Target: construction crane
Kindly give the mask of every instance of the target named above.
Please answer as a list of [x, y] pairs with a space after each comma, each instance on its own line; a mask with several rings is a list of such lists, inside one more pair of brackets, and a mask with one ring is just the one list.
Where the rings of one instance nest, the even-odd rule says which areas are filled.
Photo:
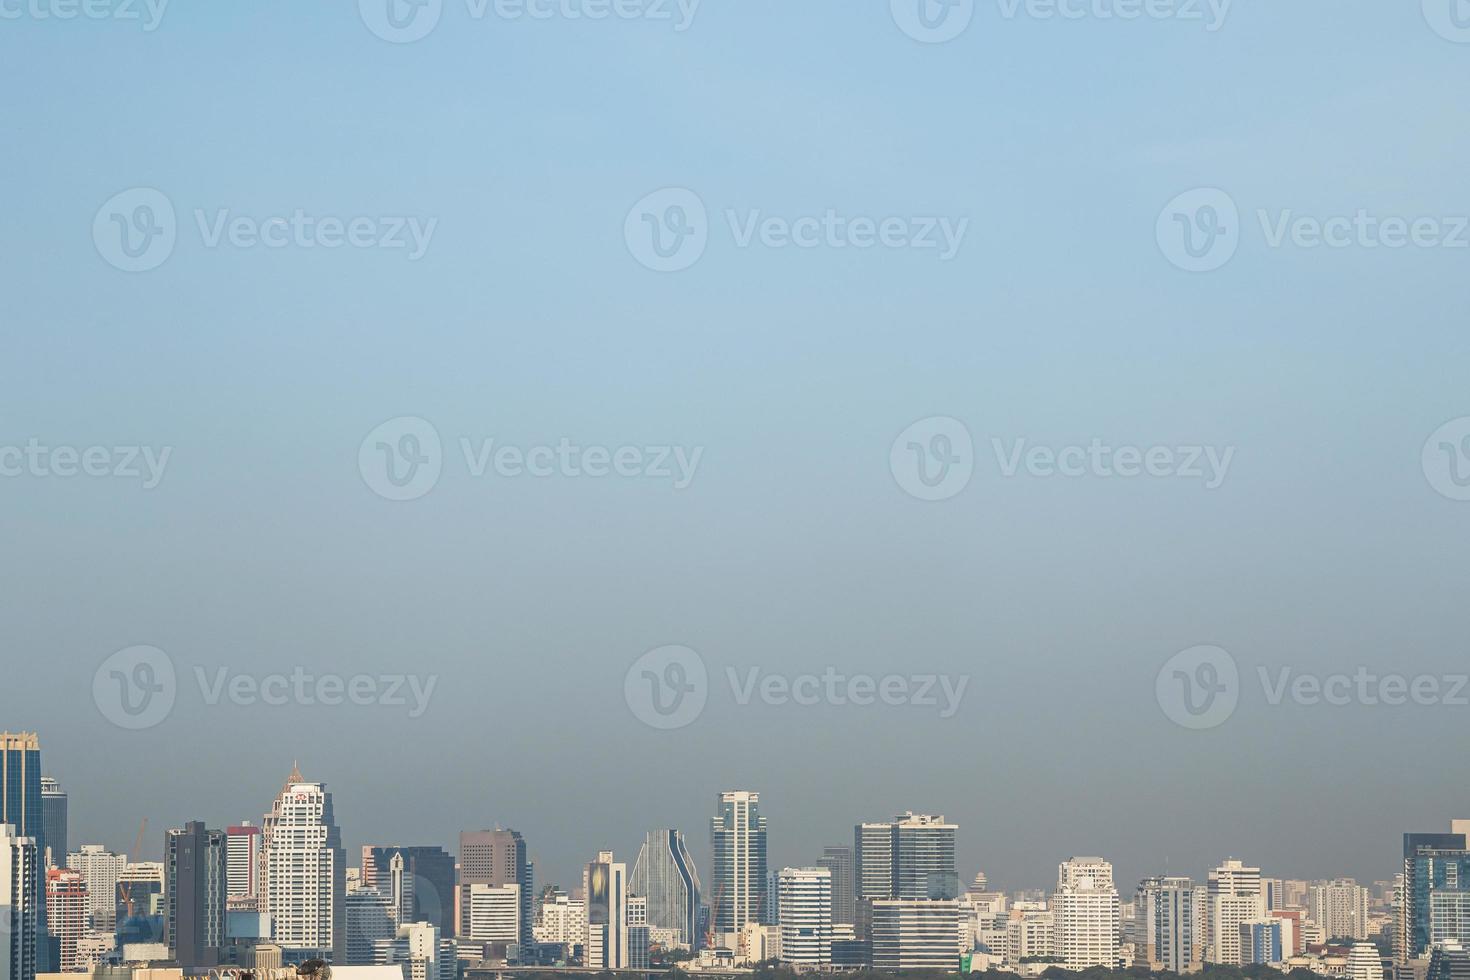
[[[137, 863], [147, 829], [148, 820], [145, 816], [141, 823], [131, 851], [128, 858], [130, 864]], [[120, 889], [126, 909], [127, 918], [131, 919], [134, 915], [134, 907], [131, 894], [133, 880], [128, 880], [121, 885]]]
[[705, 938], [705, 948], [711, 950], [715, 949], [716, 925], [724, 890], [724, 881], [718, 885], [711, 907], [710, 915]]

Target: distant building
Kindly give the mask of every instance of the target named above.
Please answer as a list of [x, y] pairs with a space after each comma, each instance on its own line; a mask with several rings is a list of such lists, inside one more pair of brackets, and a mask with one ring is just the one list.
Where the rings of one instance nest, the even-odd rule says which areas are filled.
[[498, 943], [509, 945], [519, 945], [523, 934], [521, 922], [522, 899], [520, 885], [510, 884], [500, 886], [477, 884], [470, 887], [469, 899], [470, 903], [468, 939], [477, 944]]
[[569, 951], [585, 942], [587, 930], [587, 913], [585, 901], [572, 899], [563, 892], [557, 892], [541, 903], [539, 921], [535, 927], [535, 942], [565, 945]]
[[1183, 974], [1199, 967], [1204, 951], [1203, 937], [1196, 932], [1199, 915], [1195, 906], [1197, 890], [1192, 880], [1186, 877], [1171, 877], [1159, 876], [1146, 879], [1139, 885], [1134, 902], [1135, 927], [1138, 931], [1142, 946], [1137, 952], [1151, 969]]
[[226, 921], [228, 881], [226, 832], [207, 829], [203, 823], [195, 821], [166, 832], [164, 857], [166, 914], [165, 933], [172, 957], [184, 969], [217, 967], [222, 961], [222, 952], [226, 944]]
[[340, 965], [346, 959], [345, 889], [346, 860], [330, 794], [323, 783], [307, 782], [294, 769], [265, 819], [262, 830], [262, 852], [265, 871], [264, 912], [270, 916], [274, 939], [288, 963], [317, 957]]
[[363, 847], [362, 862], [363, 886], [380, 888], [391, 893], [380, 880], [389, 873], [394, 855], [402, 856], [411, 881], [413, 904], [411, 920], [417, 922], [427, 921], [439, 926], [442, 938], [457, 936], [458, 923], [455, 909], [456, 881], [455, 858], [440, 846], [401, 846], [367, 845]]
[[1121, 916], [1119, 895], [1114, 885], [1112, 864], [1098, 857], [1072, 857], [1059, 866], [1058, 885], [1050, 903], [1055, 928], [1055, 953], [1066, 969], [1076, 971], [1099, 966], [1113, 969], [1119, 965]]
[[55, 778], [43, 776], [41, 780], [41, 795], [42, 823], [46, 842], [44, 860], [48, 867], [60, 864], [68, 852], [68, 796]]
[[584, 965], [589, 969], [616, 970], [629, 968], [627, 907], [628, 881], [626, 865], [615, 862], [612, 851], [601, 851], [596, 860], [587, 864], [584, 870], [583, 886], [586, 903], [588, 924], [584, 948]]
[[1239, 925], [1239, 939], [1242, 964], [1280, 964], [1287, 959], [1287, 948], [1283, 938], [1283, 920], [1273, 917], [1265, 917], [1244, 922]]
[[855, 868], [853, 847], [845, 845], [830, 845], [824, 848], [823, 856], [816, 861], [817, 866], [827, 868], [831, 874], [833, 898], [833, 923], [856, 923], [856, 905], [854, 877]]
[[390, 942], [397, 937], [399, 925], [395, 917], [392, 899], [377, 889], [363, 887], [345, 894], [346, 957], [345, 965], [355, 966], [374, 965], [377, 961], [377, 950], [379, 942]]
[[1376, 946], [1371, 943], [1360, 942], [1354, 944], [1348, 957], [1345, 975], [1346, 980], [1384, 980], [1384, 974], [1382, 957]]
[[632, 874], [630, 887], [631, 893], [647, 899], [647, 924], [660, 929], [673, 930], [676, 944], [692, 949], [698, 949], [698, 915], [700, 903], [700, 880], [683, 835], [675, 829], [662, 828], [648, 832], [638, 854]]
[[1239, 966], [1245, 962], [1244, 952], [1240, 944], [1240, 924], [1264, 918], [1266, 912], [1259, 868], [1245, 866], [1241, 861], [1231, 859], [1210, 872], [1207, 889], [1208, 911], [1207, 961], [1214, 963]]
[[1308, 909], [1311, 919], [1322, 928], [1330, 939], [1344, 939], [1365, 940], [1369, 935], [1369, 891], [1351, 879], [1339, 879], [1314, 885], [1310, 888]]
[[528, 856], [526, 843], [521, 834], [513, 830], [497, 830], [462, 832], [460, 836], [458, 903], [458, 936], [468, 936], [470, 908], [470, 888], [475, 885], [503, 886], [517, 884], [520, 888], [521, 912], [520, 917], [521, 942], [529, 945], [533, 940], [532, 931], [534, 892], [534, 871]]
[[1432, 949], [1426, 980], [1470, 980], [1470, 951], [1458, 944], [1446, 944]]
[[437, 926], [427, 921], [400, 926], [394, 939], [378, 943], [377, 962], [381, 965], [402, 965], [404, 980], [456, 980], [457, 962], [454, 940], [442, 937]]
[[0, 980], [34, 980], [38, 971], [38, 941], [41, 931], [38, 927], [38, 917], [42, 914], [38, 897], [44, 893], [44, 886], [38, 884], [43, 873], [41, 855], [33, 838], [18, 835], [12, 825], [0, 822]]
[[117, 883], [127, 865], [126, 855], [109, 851], [103, 844], [82, 845], [81, 850], [67, 854], [65, 866], [80, 873], [86, 882], [89, 895], [91, 926], [99, 931], [116, 931], [116, 895]]
[[52, 868], [46, 872], [46, 883], [48, 926], [49, 935], [58, 943], [59, 953], [58, 967], [61, 972], [73, 972], [79, 970], [78, 945], [83, 935], [87, 932], [91, 906], [86, 879], [80, 872], [66, 868]]
[[1395, 963], [1407, 967], [1411, 960], [1430, 954], [1434, 941], [1457, 941], [1466, 946], [1470, 938], [1454, 939], [1448, 934], [1453, 931], [1442, 922], [1437, 930], [1433, 921], [1433, 895], [1444, 894], [1451, 897], [1440, 902], [1442, 913], [1451, 915], [1459, 904], [1457, 893], [1470, 884], [1470, 854], [1465, 833], [1454, 833], [1405, 834], [1403, 844], [1403, 890], [1395, 933]]
[[953, 971], [958, 962], [961, 933], [959, 904], [957, 900], [903, 899], [871, 899], [871, 944], [873, 969], [881, 970], [935, 969]]
[[832, 878], [830, 869], [822, 867], [788, 868], [781, 869], [778, 875], [781, 947], [781, 959], [798, 970], [826, 970], [832, 966], [833, 919]]
[[717, 798], [717, 813], [711, 820], [711, 840], [714, 860], [710, 886], [721, 897], [712, 930], [719, 935], [738, 933], [748, 924], [758, 922], [767, 903], [767, 819], [759, 812], [759, 793], [748, 791], [724, 791]]
[[237, 908], [256, 901], [261, 890], [258, 878], [260, 858], [261, 828], [245, 820], [242, 824], [226, 827], [227, 851], [227, 887], [228, 899], [234, 900]]

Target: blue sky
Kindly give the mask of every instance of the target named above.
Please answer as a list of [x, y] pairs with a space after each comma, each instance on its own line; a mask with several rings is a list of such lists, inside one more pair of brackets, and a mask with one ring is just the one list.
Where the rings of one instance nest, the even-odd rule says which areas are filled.
[[[1129, 877], [1241, 855], [1282, 876], [1389, 875], [1400, 831], [1442, 828], [1468, 801], [1425, 763], [1464, 744], [1463, 709], [1269, 706], [1255, 689], [1226, 726], [1199, 733], [1173, 727], [1153, 699], [1155, 672], [1176, 650], [1216, 642], [1254, 669], [1452, 671], [1462, 664], [1465, 505], [1434, 493], [1420, 467], [1420, 446], [1441, 422], [1466, 415], [1465, 249], [1269, 248], [1257, 215], [1464, 216], [1469, 47], [1437, 35], [1416, 3], [1235, 1], [1218, 31], [1184, 19], [1042, 19], [981, 1], [960, 37], [927, 45], [903, 34], [885, 2], [705, 0], [685, 32], [666, 22], [476, 19], [456, 0], [424, 40], [396, 45], [373, 36], [353, 3], [170, 3], [155, 31], [117, 19], [44, 20], [26, 12], [0, 21], [0, 71], [14, 97], [4, 106], [0, 443], [173, 446], [167, 477], [152, 491], [125, 480], [0, 478], [0, 603], [8, 633], [0, 727], [42, 729], [52, 769], [73, 788], [76, 836], [126, 845], [143, 814], [158, 826], [259, 816], [294, 759], [334, 788], [348, 841], [447, 842], [464, 826], [522, 826], [552, 880], [603, 848], [631, 849], [650, 825], [682, 826], [702, 855], [714, 792], [743, 785], [765, 793], [775, 862], [804, 864], [858, 821], [913, 807], [960, 821], [962, 872], [1039, 886], [1068, 853], [1103, 853]], [[672, 733], [640, 726], [620, 693], [629, 663], [669, 642], [696, 648], [718, 679], [726, 668], [968, 674], [966, 708], [952, 720], [903, 709], [738, 705], [720, 688], [696, 723]], [[94, 709], [92, 674], [110, 653], [136, 643], [167, 650], [188, 687], [194, 669], [419, 672], [442, 679], [428, 713], [200, 704], [196, 691], [155, 729], [120, 732]], [[458, 440], [705, 447], [697, 480], [682, 492], [653, 481], [473, 479], [453, 460]], [[1230, 476], [1217, 491], [1174, 481], [999, 477], [990, 439], [1068, 446], [1098, 437], [1117, 444], [1235, 446]], [[967, 218], [963, 247], [950, 262], [924, 250], [737, 247], [723, 214], [795, 217]], [[428, 250], [207, 247], [193, 217], [292, 215], [436, 220]], [[398, 505], [375, 497], [354, 464], [365, 433], [399, 415], [430, 419], [449, 449], [443, 478], [428, 497]], [[976, 476], [959, 496], [932, 505], [905, 496], [887, 466], [894, 436], [931, 415], [960, 418], [975, 438]], [[640, 266], [623, 235], [634, 202], [666, 187], [692, 189], [709, 210], [709, 248], [690, 269], [661, 274]], [[109, 265], [90, 232], [104, 201], [140, 186], [164, 193], [179, 215], [177, 247], [156, 270], [129, 274]], [[1201, 186], [1225, 190], [1242, 216], [1235, 257], [1208, 274], [1176, 269], [1154, 236], [1165, 203]], [[429, 809], [389, 792], [415, 780], [442, 803]]]

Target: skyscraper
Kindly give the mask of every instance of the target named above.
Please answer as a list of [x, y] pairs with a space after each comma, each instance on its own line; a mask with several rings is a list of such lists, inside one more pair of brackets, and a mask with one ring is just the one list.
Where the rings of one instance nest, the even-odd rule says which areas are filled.
[[585, 865], [583, 883], [587, 912], [587, 937], [584, 946], [584, 965], [590, 969], [610, 970], [627, 969], [629, 965], [627, 896], [628, 878], [625, 864], [615, 863], [612, 851], [601, 851], [596, 860]]
[[259, 867], [259, 854], [261, 839], [261, 828], [246, 821], [239, 825], [231, 826], [226, 829], [227, 866], [227, 897], [238, 906], [249, 907], [258, 900], [260, 888], [257, 878]]
[[1097, 966], [1112, 968], [1117, 967], [1120, 927], [1120, 904], [1110, 863], [1098, 857], [1072, 857], [1059, 866], [1058, 885], [1050, 903], [1054, 918], [1056, 952], [1066, 969], [1075, 971]]
[[46, 872], [47, 909], [49, 934], [58, 944], [58, 969], [62, 972], [73, 972], [79, 968], [78, 943], [87, 931], [90, 906], [86, 880], [80, 872], [65, 868], [52, 868]]
[[440, 927], [441, 938], [454, 937], [458, 930], [455, 902], [456, 875], [454, 858], [444, 848], [436, 846], [404, 846], [364, 845], [362, 860], [363, 884], [368, 887], [381, 887], [395, 855], [402, 855], [410, 879], [413, 902], [412, 916], [403, 921], [429, 921]]
[[345, 959], [345, 855], [330, 796], [323, 783], [307, 782], [294, 770], [263, 822], [262, 850], [265, 873], [265, 911], [271, 918], [274, 943], [281, 947], [287, 961], [318, 957], [341, 964]]
[[1140, 952], [1151, 969], [1181, 974], [1193, 971], [1201, 961], [1203, 954], [1203, 937], [1198, 934], [1196, 926], [1201, 917], [1195, 905], [1198, 890], [1190, 878], [1158, 876], [1141, 881], [1135, 896], [1135, 921], [1144, 945]]
[[767, 900], [767, 841], [766, 818], [759, 813], [759, 793], [748, 791], [724, 791], [717, 796], [717, 815], [711, 818], [711, 838], [713, 853], [712, 886], [719, 900], [712, 931], [720, 935], [738, 933], [749, 923], [758, 923]]
[[41, 872], [41, 859], [34, 839], [18, 835], [11, 824], [0, 822], [0, 980], [34, 980], [38, 969], [37, 961], [39, 936], [37, 895], [45, 889], [37, 885]]
[[1245, 866], [1241, 861], [1231, 859], [1209, 873], [1208, 888], [1208, 930], [1206, 958], [1208, 962], [1239, 966], [1244, 962], [1240, 924], [1263, 918], [1266, 912], [1259, 868]]
[[102, 932], [113, 932], [116, 928], [116, 906], [117, 884], [127, 865], [126, 855], [109, 851], [103, 844], [86, 844], [79, 851], [66, 854], [65, 866], [79, 872], [86, 881], [89, 898], [93, 929]]
[[[43, 862], [48, 845], [44, 829], [41, 760], [38, 734], [0, 732], [0, 824], [10, 824], [17, 838], [30, 838], [35, 845], [38, 861]], [[56, 969], [53, 945], [49, 937], [45, 905], [46, 890], [43, 871], [39, 871], [29, 880], [34, 891], [33, 901], [36, 917], [35, 965], [38, 972], [50, 972]]]
[[829, 969], [832, 962], [833, 921], [832, 916], [832, 877], [829, 869], [820, 867], [788, 868], [781, 869], [778, 875], [781, 957], [783, 961], [799, 969]]
[[68, 798], [56, 779], [43, 776], [41, 780], [43, 836], [46, 842], [43, 858], [49, 867], [61, 863], [67, 854], [68, 828]]
[[1369, 905], [1369, 891], [1350, 879], [1339, 879], [1314, 885], [1310, 888], [1308, 909], [1311, 919], [1323, 929], [1329, 939], [1343, 939], [1366, 940], [1369, 935], [1368, 911]]
[[228, 858], [226, 833], [218, 830], [208, 830], [202, 822], [195, 821], [166, 832], [164, 852], [165, 884], [165, 936], [171, 955], [184, 969], [219, 966], [226, 942], [226, 913], [228, 901]]
[[817, 866], [827, 868], [831, 874], [832, 885], [833, 923], [855, 924], [854, 853], [852, 847], [845, 845], [830, 845], [825, 847], [823, 855], [817, 862]]
[[1436, 930], [1433, 920], [1434, 905], [1438, 904], [1449, 914], [1470, 890], [1470, 854], [1465, 833], [1405, 834], [1403, 844], [1404, 878], [1402, 899], [1398, 911], [1398, 923], [1395, 932], [1395, 962], [1406, 967], [1411, 960], [1429, 953], [1437, 930], [1443, 940], [1449, 938], [1445, 927]]
[[648, 831], [636, 859], [630, 885], [631, 893], [647, 899], [647, 923], [655, 928], [673, 930], [679, 943], [693, 949], [699, 949], [698, 918], [700, 902], [700, 882], [694, 862], [688, 851], [684, 837], [678, 830], [666, 828]]
[[345, 926], [347, 933], [345, 948], [345, 964], [351, 966], [374, 965], [378, 943], [392, 941], [396, 936], [400, 924], [395, 920], [391, 899], [378, 888], [360, 888], [345, 895]]
[[499, 829], [460, 833], [460, 860], [458, 901], [459, 913], [458, 932], [460, 936], [468, 936], [470, 927], [471, 889], [474, 885], [500, 886], [514, 884], [520, 887], [521, 914], [519, 926], [523, 945], [533, 942], [532, 929], [534, 893], [534, 869], [528, 858], [525, 840], [517, 831]]
[[890, 898], [894, 895], [893, 872], [893, 830], [892, 823], [860, 823], [854, 829], [854, 873], [855, 895], [857, 899], [871, 899]]

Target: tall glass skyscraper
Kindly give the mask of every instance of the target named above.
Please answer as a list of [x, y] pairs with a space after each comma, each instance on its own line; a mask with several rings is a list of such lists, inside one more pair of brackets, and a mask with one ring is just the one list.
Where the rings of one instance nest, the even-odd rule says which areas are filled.
[[758, 923], [766, 903], [768, 888], [766, 818], [759, 814], [759, 793], [747, 791], [727, 791], [719, 794], [717, 801], [718, 814], [710, 820], [714, 865], [712, 873], [713, 903], [719, 907], [714, 914], [713, 931], [718, 934], [738, 933], [749, 923]]
[[[43, 860], [48, 844], [44, 827], [41, 761], [38, 735], [34, 733], [18, 733], [2, 732], [0, 736], [0, 823], [12, 826], [17, 837], [28, 837], [34, 841], [37, 855]], [[56, 969], [55, 956], [46, 923], [44, 874], [36, 874], [32, 882], [36, 915], [36, 960], [39, 972], [52, 972]]]
[[1395, 960], [1400, 966], [1429, 952], [1435, 933], [1433, 914], [1436, 904], [1447, 912], [1457, 912], [1456, 906], [1470, 907], [1470, 894], [1470, 856], [1466, 835], [1457, 833], [1404, 834], [1404, 889], [1399, 911], [1399, 926], [1396, 931]]
[[[42, 820], [45, 842], [45, 851], [49, 852], [51, 864], [62, 864], [68, 851], [68, 796], [55, 779], [43, 776], [41, 782], [42, 806]], [[43, 853], [43, 859], [47, 856]]]
[[638, 855], [632, 875], [630, 889], [632, 894], [647, 898], [647, 924], [659, 928], [676, 930], [679, 941], [694, 950], [699, 950], [698, 921], [700, 898], [700, 883], [694, 863], [688, 851], [683, 835], [675, 829], [656, 829], [648, 832]]

